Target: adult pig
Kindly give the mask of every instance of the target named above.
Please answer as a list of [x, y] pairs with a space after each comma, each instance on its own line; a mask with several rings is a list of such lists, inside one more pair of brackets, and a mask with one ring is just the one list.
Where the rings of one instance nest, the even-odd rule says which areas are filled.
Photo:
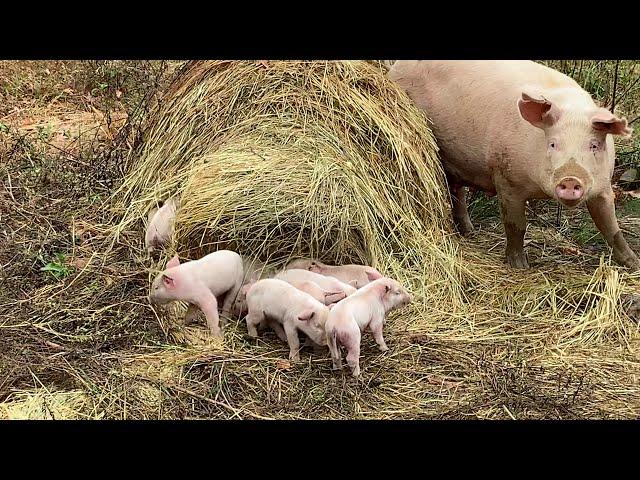
[[218, 298], [225, 297], [221, 313], [229, 315], [232, 303], [243, 283], [243, 272], [242, 259], [237, 253], [227, 250], [221, 250], [205, 256], [200, 259], [180, 264], [177, 254], [168, 262], [165, 270], [158, 275], [153, 282], [149, 296], [151, 302], [157, 304], [164, 304], [178, 300], [188, 302], [190, 306], [187, 316], [187, 320], [193, 317], [193, 304], [201, 309], [205, 316], [212, 335], [221, 337], [218, 310]]
[[257, 327], [266, 323], [270, 324], [277, 334], [282, 338], [282, 326], [290, 349], [289, 358], [294, 361], [300, 361], [299, 351], [300, 345], [298, 334], [298, 330], [302, 331], [315, 343], [322, 346], [326, 344], [326, 340], [324, 326], [330, 309], [306, 293], [299, 290], [285, 281], [277, 279], [265, 279], [257, 282], [250, 288], [247, 294], [248, 313], [246, 317], [247, 328], [250, 336], [255, 338], [258, 334]]
[[611, 180], [614, 166], [614, 135], [630, 136], [632, 132], [627, 121], [596, 105], [589, 94], [568, 76], [540, 64], [528, 61], [397, 61], [388, 73], [389, 78], [399, 84], [420, 108], [424, 109], [431, 120], [450, 187], [454, 220], [462, 235], [472, 231], [465, 198], [466, 187], [471, 186], [498, 195], [502, 219], [507, 237], [506, 258], [511, 267], [528, 268], [523, 248], [526, 224], [525, 203], [528, 199], [553, 198], [570, 208], [585, 204], [598, 228], [612, 248], [615, 261], [634, 270], [640, 268], [640, 261], [624, 239], [616, 218]]

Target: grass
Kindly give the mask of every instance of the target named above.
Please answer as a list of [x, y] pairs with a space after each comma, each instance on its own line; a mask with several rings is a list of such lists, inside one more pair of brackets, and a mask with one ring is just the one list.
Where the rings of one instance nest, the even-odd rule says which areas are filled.
[[[400, 97], [380, 110], [370, 108], [395, 93], [371, 67], [349, 66], [320, 75], [316, 66], [233, 67], [216, 80], [206, 63], [195, 74], [166, 88], [171, 71], [125, 92], [151, 108], [159, 99], [162, 115], [150, 116], [146, 138], [138, 136], [143, 114], [122, 125], [107, 122], [121, 110], [130, 120], [137, 104], [120, 104], [113, 99], [125, 80], [97, 88], [117, 77], [89, 63], [8, 65], [16, 78], [0, 75], [3, 84], [14, 89], [1, 106], [8, 115], [15, 105], [24, 110], [1, 120], [9, 129], [0, 135], [0, 268], [0, 416], [18, 418], [637, 418], [640, 410], [638, 322], [629, 306], [640, 287], [640, 279], [609, 265], [608, 249], [587, 239], [580, 245], [571, 233], [590, 226], [582, 211], [565, 212], [557, 226], [554, 205], [542, 202], [530, 205], [527, 250], [532, 270], [512, 272], [503, 265], [504, 238], [493, 199], [486, 203], [479, 194], [472, 206], [472, 218], [479, 231], [464, 240], [450, 232], [445, 198], [427, 139], [405, 134], [409, 142], [394, 140], [401, 133], [425, 128]], [[287, 347], [271, 334], [249, 341], [242, 323], [231, 323], [223, 345], [209, 339], [204, 323], [186, 327], [179, 322], [185, 306], [153, 310], [146, 299], [149, 278], [164, 260], [151, 260], [142, 251], [141, 217], [152, 202], [175, 190], [196, 193], [182, 215], [173, 248], [188, 257], [232, 238], [274, 260], [283, 260], [288, 254], [321, 251], [336, 259], [370, 260], [408, 285], [417, 300], [409, 309], [392, 314], [384, 332], [391, 350], [381, 355], [369, 335], [363, 336], [362, 381], [331, 371], [330, 357], [303, 351], [300, 365], [287, 362]], [[623, 228], [638, 231], [637, 202], [621, 199], [619, 214]], [[69, 85], [85, 85], [99, 114], [73, 94], [53, 100]], [[69, 274], [56, 280], [39, 258], [69, 270]], [[41, 136], [27, 117], [53, 128]], [[318, 77], [333, 84], [318, 98]], [[185, 103], [206, 117], [184, 115]], [[230, 97], [219, 104], [208, 87]], [[146, 65], [127, 63], [121, 75]], [[303, 224], [311, 226], [299, 237], [292, 235]], [[387, 167], [380, 173], [370, 166], [378, 162]], [[73, 133], [63, 140], [58, 132], [65, 129]], [[414, 192], [412, 177], [423, 183]], [[268, 96], [280, 92], [280, 104]], [[327, 233], [316, 227], [333, 224]], [[307, 135], [297, 130], [302, 121]], [[339, 86], [348, 77], [351, 86]]]

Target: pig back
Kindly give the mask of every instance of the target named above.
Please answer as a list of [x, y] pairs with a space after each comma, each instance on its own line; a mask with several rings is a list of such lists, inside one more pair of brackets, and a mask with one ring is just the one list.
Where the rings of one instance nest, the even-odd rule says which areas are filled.
[[543, 92], [555, 88], [571, 87], [582, 90], [576, 82], [564, 75], [543, 65], [528, 61], [397, 61], [389, 74], [389, 78], [398, 83], [427, 115], [432, 122], [432, 130], [437, 140], [445, 170], [465, 183], [489, 190], [494, 186], [491, 177], [492, 162], [506, 156], [510, 162], [526, 161], [528, 153], [539, 149], [544, 143], [543, 131], [533, 127], [521, 118], [517, 105], [518, 100], [525, 89]]
[[291, 269], [289, 270], [285, 270], [276, 275], [276, 278], [283, 280], [287, 282], [294, 281], [300, 282], [301, 281], [309, 281], [315, 283], [323, 289], [329, 291], [334, 291], [338, 290], [345, 291], [345, 293], [349, 293], [354, 288], [348, 285], [335, 278], [306, 270], [298, 269]]
[[240, 287], [243, 280], [243, 263], [240, 255], [232, 251], [226, 250], [220, 250], [206, 256], [199, 260], [185, 264], [185, 266], [190, 265], [190, 271], [216, 295], [221, 295], [231, 289], [235, 286]]
[[255, 283], [251, 288], [247, 294], [247, 305], [249, 310], [255, 310], [262, 311], [267, 317], [275, 319], [282, 322], [289, 316], [294, 315], [307, 308], [317, 308], [319, 305], [324, 306], [310, 295], [298, 289], [287, 282], [277, 278], [261, 280]]

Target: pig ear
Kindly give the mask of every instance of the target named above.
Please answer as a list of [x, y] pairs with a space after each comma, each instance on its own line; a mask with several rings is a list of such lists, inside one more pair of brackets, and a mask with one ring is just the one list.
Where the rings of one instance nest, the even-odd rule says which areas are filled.
[[303, 321], [308, 321], [312, 319], [315, 313], [313, 310], [305, 310], [298, 315], [298, 320]]
[[524, 120], [539, 128], [543, 128], [548, 127], [554, 124], [558, 117], [558, 113], [556, 108], [554, 108], [553, 104], [541, 95], [535, 96], [522, 92], [521, 98], [518, 101], [518, 106], [520, 114]]
[[365, 270], [367, 277], [369, 281], [373, 281], [384, 277], [377, 270], [373, 269], [368, 269], [366, 270]]
[[603, 108], [601, 109], [591, 118], [592, 126], [595, 130], [614, 135], [621, 135], [625, 137], [630, 137], [633, 131], [633, 129], [628, 126], [626, 118], [619, 118], [609, 111]]
[[177, 254], [169, 260], [166, 266], [166, 269], [172, 268], [180, 265], [179, 258]]
[[164, 286], [170, 289], [176, 288], [175, 287], [175, 283], [174, 279], [166, 275], [163, 275], [162, 278]]

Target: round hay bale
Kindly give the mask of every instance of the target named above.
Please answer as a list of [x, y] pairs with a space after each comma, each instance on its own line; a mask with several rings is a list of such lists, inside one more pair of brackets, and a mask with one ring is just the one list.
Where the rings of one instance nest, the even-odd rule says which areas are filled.
[[396, 85], [386, 79], [384, 69], [364, 61], [300, 62], [203, 61], [189, 63], [174, 81], [144, 133], [139, 155], [121, 189], [114, 196], [121, 219], [119, 231], [141, 220], [157, 201], [178, 193], [182, 198], [176, 221], [176, 249], [183, 255], [195, 257], [219, 248], [229, 248], [276, 262], [300, 255], [318, 257], [326, 261], [367, 263], [396, 271], [412, 266], [430, 272], [431, 280], [457, 277], [456, 247], [448, 238], [451, 228], [445, 180], [427, 118]]

